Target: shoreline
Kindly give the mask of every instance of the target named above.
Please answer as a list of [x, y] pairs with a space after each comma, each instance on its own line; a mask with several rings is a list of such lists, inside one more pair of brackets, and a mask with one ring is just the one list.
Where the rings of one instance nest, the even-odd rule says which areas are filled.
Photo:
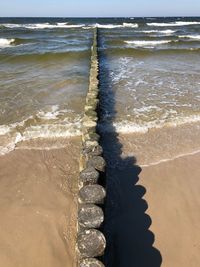
[[0, 254], [0, 266], [5, 267], [30, 266], [64, 266], [71, 267], [76, 266], [76, 237], [77, 231], [76, 227], [77, 219], [77, 201], [78, 183], [79, 167], [80, 139], [76, 138], [65, 140], [65, 147], [63, 148], [48, 150], [18, 149], [0, 157], [0, 167], [1, 171], [0, 178], [0, 211], [2, 216], [0, 234], [0, 245], [1, 249]]
[[177, 158], [183, 157], [188, 155], [192, 155], [200, 152], [200, 140], [199, 136], [200, 130], [200, 123], [193, 123], [191, 124], [185, 124], [180, 126], [174, 127], [165, 127], [161, 129], [151, 129], [146, 133], [140, 134], [136, 133], [128, 134], [117, 134], [120, 142], [123, 145], [122, 150], [122, 157], [131, 156], [136, 157], [138, 165], [142, 167], [146, 167], [156, 165], [163, 162], [171, 161]]

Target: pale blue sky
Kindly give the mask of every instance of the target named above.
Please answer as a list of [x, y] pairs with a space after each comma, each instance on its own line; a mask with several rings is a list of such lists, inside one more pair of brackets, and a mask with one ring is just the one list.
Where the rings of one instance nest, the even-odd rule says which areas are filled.
[[73, 17], [75, 16], [82, 17], [88, 16], [93, 17], [102, 16], [100, 17], [108, 16], [112, 17], [113, 16], [169, 16], [200, 16], [200, 0], [0, 0], [0, 16], [50, 16]]

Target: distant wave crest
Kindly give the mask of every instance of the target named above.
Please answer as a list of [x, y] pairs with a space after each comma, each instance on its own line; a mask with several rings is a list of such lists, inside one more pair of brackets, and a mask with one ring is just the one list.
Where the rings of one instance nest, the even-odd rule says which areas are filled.
[[140, 31], [138, 32], [147, 33], [155, 33], [168, 34], [172, 34], [176, 32], [177, 31], [173, 30], [167, 29], [169, 30], [146, 30]]
[[200, 24], [200, 22], [196, 21], [186, 22], [188, 21], [175, 21], [177, 22], [163, 23], [147, 23], [148, 26], [161, 27], [167, 27], [171, 26], [169, 27], [176, 26], [183, 26], [192, 25], [196, 25]]
[[81, 28], [86, 25], [82, 24], [75, 24], [59, 23], [54, 24], [44, 23], [38, 23], [36, 24], [0, 24], [3, 26], [7, 28], [18, 28], [35, 29], [46, 29], [63, 28]]
[[172, 40], [168, 40], [152, 41], [137, 40], [135, 41], [125, 41], [125, 43], [130, 44], [132, 44], [138, 47], [151, 46], [159, 45], [164, 44], [170, 43], [171, 41]]
[[183, 38], [196, 40], [200, 40], [200, 35], [180, 35], [179, 38]]

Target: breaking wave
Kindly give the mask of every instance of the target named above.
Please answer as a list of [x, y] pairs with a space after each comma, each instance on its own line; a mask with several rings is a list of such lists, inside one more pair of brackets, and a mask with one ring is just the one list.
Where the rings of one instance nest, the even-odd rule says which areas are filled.
[[162, 44], [166, 44], [172, 42], [171, 40], [167, 40], [155, 41], [143, 41], [137, 40], [135, 41], [125, 41], [125, 43], [130, 44], [132, 44], [138, 47], [151, 46], [159, 45]]
[[99, 124], [99, 130], [104, 133], [107, 133], [115, 131], [118, 133], [128, 134], [129, 133], [146, 133], [151, 129], [155, 128], [156, 129], [160, 129], [166, 127], [176, 127], [185, 124], [193, 123], [197, 123], [200, 122], [200, 115], [190, 115], [192, 116], [180, 117], [175, 117], [169, 121], [157, 121], [144, 122], [138, 123], [126, 120], [125, 121], [115, 122], [111, 125], [110, 123], [104, 122]]
[[82, 24], [75, 24], [59, 23], [55, 24], [43, 23], [39, 23], [37, 24], [1, 24], [1, 26], [3, 26], [7, 28], [18, 28], [35, 29], [46, 29], [63, 28], [81, 28], [86, 25]]
[[15, 41], [15, 39], [12, 39], [0, 38], [0, 48], [4, 47], [8, 47], [14, 43]]
[[155, 33], [168, 34], [172, 34], [176, 32], [175, 30], [171, 30], [167, 29], [169, 30], [146, 30], [140, 31], [138, 32], [149, 33]]
[[183, 26], [192, 25], [196, 25], [200, 24], [200, 22], [195, 21], [191, 22], [177, 21], [176, 22], [164, 23], [147, 23], [148, 26], [162, 27], [166, 27], [171, 26], [169, 27], [178, 26]]
[[200, 35], [180, 35], [179, 38], [183, 38], [195, 40], [200, 40]]

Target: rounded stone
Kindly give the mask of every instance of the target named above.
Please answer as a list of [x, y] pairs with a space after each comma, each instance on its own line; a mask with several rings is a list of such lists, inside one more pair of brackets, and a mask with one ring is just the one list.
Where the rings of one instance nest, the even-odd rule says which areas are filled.
[[[98, 90], [96, 90], [96, 88], [95, 89], [94, 84], [91, 84], [89, 90], [88, 95], [87, 93], [87, 98], [96, 98], [98, 95]], [[96, 86], [97, 82], [95, 85]]]
[[89, 110], [88, 109], [85, 113], [86, 116], [91, 117], [97, 117], [97, 112], [95, 111]]
[[81, 181], [84, 185], [95, 184], [98, 182], [99, 174], [100, 173], [91, 166], [83, 170], [80, 174], [80, 179]]
[[83, 121], [83, 127], [96, 127], [97, 125], [98, 124], [94, 121], [87, 119], [89, 118], [84, 118]]
[[96, 126], [92, 127], [83, 127], [82, 130], [82, 134], [84, 135], [90, 133], [96, 133]]
[[84, 204], [79, 207], [78, 218], [79, 224], [81, 227], [88, 228], [99, 228], [101, 225], [104, 219], [104, 215], [103, 210], [99, 207], [93, 204]]
[[82, 232], [78, 235], [77, 244], [78, 248], [82, 258], [87, 257], [87, 258], [94, 257], [102, 256], [104, 252], [106, 245], [106, 241], [104, 235], [99, 231], [95, 229], [90, 229]]
[[89, 141], [84, 142], [83, 146], [89, 148], [94, 148], [92, 147], [97, 146], [100, 144], [96, 141], [93, 141], [89, 140], [91, 141], [87, 140]]
[[88, 154], [89, 158], [91, 156], [98, 156], [102, 155], [103, 151], [102, 147], [99, 145], [93, 146], [89, 146], [89, 147], [85, 144], [83, 148], [83, 154], [86, 155]]
[[85, 258], [87, 259], [82, 259], [79, 263], [79, 267], [105, 267], [105, 265], [100, 261], [94, 258]]
[[87, 185], [81, 188], [79, 192], [79, 197], [82, 202], [87, 203], [101, 204], [103, 203], [106, 196], [106, 192], [104, 188], [100, 185], [96, 184], [92, 185]]
[[99, 141], [100, 137], [97, 133], [92, 132], [88, 132], [88, 133], [83, 135], [84, 140], [87, 141]]
[[86, 101], [87, 105], [95, 107], [93, 108], [96, 109], [97, 105], [98, 107], [99, 101], [98, 99], [93, 99], [90, 98], [86, 99]]
[[87, 115], [86, 114], [84, 115], [86, 119], [87, 118], [89, 120], [93, 120], [91, 121], [97, 122], [98, 121], [98, 117], [97, 116]]
[[106, 163], [103, 157], [99, 156], [95, 156], [93, 157], [87, 161], [87, 166], [89, 167], [93, 167], [97, 170], [102, 171], [102, 172], [106, 170], [105, 169]]
[[87, 111], [92, 110], [92, 111], [96, 110], [96, 109], [95, 105], [87, 105], [89, 104], [85, 105], [84, 110]]

